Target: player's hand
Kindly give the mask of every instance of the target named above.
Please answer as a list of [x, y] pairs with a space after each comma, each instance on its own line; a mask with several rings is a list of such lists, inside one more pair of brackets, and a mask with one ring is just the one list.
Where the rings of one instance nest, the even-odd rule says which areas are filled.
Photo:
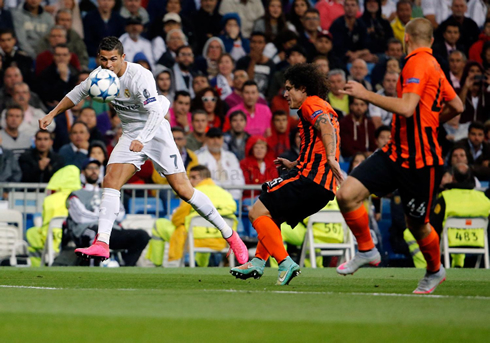
[[296, 165], [296, 161], [292, 162], [284, 158], [278, 157], [278, 158], [274, 160], [274, 165], [275, 163], [276, 168], [289, 170], [295, 167]]
[[135, 152], [141, 152], [144, 146], [141, 142], [137, 140], [133, 140], [131, 143], [129, 150]]
[[344, 180], [343, 174], [339, 164], [334, 158], [327, 158], [327, 164], [329, 165], [330, 169], [332, 172], [337, 181], [338, 185], [340, 185]]
[[368, 91], [366, 89], [362, 84], [356, 81], [350, 81], [347, 82], [344, 88], [344, 90], [340, 90], [340, 93], [347, 94], [347, 95], [362, 99], [365, 99], [365, 96]]
[[40, 129], [45, 130], [46, 130], [49, 125], [50, 125], [52, 121], [54, 116], [53, 117], [52, 112], [50, 112], [50, 113], [43, 117], [44, 118], [39, 119], [39, 125]]

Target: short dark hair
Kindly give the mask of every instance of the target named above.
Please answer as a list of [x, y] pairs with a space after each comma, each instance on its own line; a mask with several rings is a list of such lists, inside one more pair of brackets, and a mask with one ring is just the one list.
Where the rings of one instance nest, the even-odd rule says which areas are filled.
[[241, 110], [235, 110], [237, 111], [233, 111], [229, 116], [229, 121], [231, 122], [233, 118], [235, 118], [237, 116], [242, 116], [245, 120], [246, 121], [247, 121], [247, 117], [245, 113]]
[[272, 118], [273, 118], [277, 116], [286, 116], [289, 114], [285, 112], [287, 111], [281, 110], [277, 110], [272, 113]]
[[264, 38], [264, 40], [268, 41], [267, 40], [265, 33], [260, 31], [253, 31], [250, 35], [250, 40], [255, 36], [260, 36]]
[[84, 126], [85, 126], [86, 129], [89, 134], [90, 132], [90, 130], [87, 124], [86, 123], [79, 120], [78, 120], [74, 122], [71, 127], [70, 132], [70, 134], [73, 130], [75, 126], [75, 125], [80, 124]]
[[176, 132], [180, 132], [185, 135], [185, 130], [183, 128], [176, 126], [174, 127], [172, 127], [171, 130], [172, 133]]
[[183, 45], [179, 47], [178, 47], [176, 51], [176, 56], [178, 56], [181, 50], [186, 49], [187, 49], [187, 48], [191, 50], [191, 52], [193, 52], [192, 49], [192, 47], [188, 45]]
[[98, 55], [99, 55], [101, 50], [108, 51], [117, 50], [117, 52], [121, 57], [124, 53], [124, 48], [122, 44], [117, 37], [113, 36], [108, 36], [110, 37], [104, 37], [101, 41], [98, 47], [97, 54]]
[[53, 139], [50, 132], [46, 130], [42, 129], [39, 129], [35, 134], [35, 139], [37, 139], [39, 134], [44, 133], [48, 134], [50, 139], [52, 140]]
[[284, 78], [285, 81], [289, 81], [294, 88], [298, 89], [304, 87], [307, 95], [312, 96], [316, 95], [322, 99], [326, 99], [328, 91], [327, 80], [323, 74], [319, 72], [317, 66], [307, 63], [301, 63], [290, 67], [285, 71]]
[[395, 38], [390, 38], [389, 40], [388, 38], [387, 44], [387, 48], [390, 45], [394, 44], [398, 44], [403, 45], [401, 41], [399, 39]]
[[192, 114], [191, 120], [194, 120], [195, 116], [199, 114], [203, 114], [203, 115], [207, 116], [207, 113], [202, 109], [197, 109], [193, 111]]
[[209, 169], [206, 166], [202, 165], [196, 165], [190, 169], [190, 172], [199, 172], [200, 175], [202, 179], [211, 178], [211, 174]]
[[305, 57], [307, 57], [307, 53], [306, 51], [301, 45], [297, 44], [286, 51], [286, 55], [288, 59], [292, 53], [295, 52], [296, 52], [304, 56]]
[[368, 103], [367, 101], [360, 98], [352, 97], [354, 96], [349, 96], [348, 99], [349, 106], [353, 104], [355, 100], [360, 100], [364, 102], [365, 104], [369, 104]]
[[399, 0], [396, 5], [396, 10], [399, 10], [399, 6], [403, 4], [409, 4], [412, 8], [412, 2], [409, 0]]
[[461, 25], [457, 22], [455, 20], [451, 20], [447, 22], [443, 28], [443, 34], [446, 31], [449, 26], [454, 27], [458, 27], [458, 28], [461, 33]]
[[391, 132], [391, 128], [389, 126], [385, 125], [382, 125], [376, 129], [374, 133], [375, 137], [375, 139], [379, 139], [378, 138], [382, 132], [386, 131]]
[[470, 124], [468, 128], [468, 133], [471, 132], [472, 129], [475, 129], [485, 131], [485, 129], [484, 124], [478, 121], [475, 121]]
[[318, 15], [319, 17], [320, 15], [320, 14], [318, 10], [315, 8], [311, 7], [307, 9], [303, 15], [303, 18], [306, 14], [310, 13], [314, 13]]
[[57, 48], [65, 48], [69, 50], [71, 53], [71, 51], [69, 47], [66, 43], [60, 43], [56, 45], [55, 46], [53, 49], [54, 52], [56, 49]]
[[24, 111], [22, 107], [19, 105], [15, 103], [14, 103], [7, 106], [6, 111], [5, 117], [6, 119], [10, 110], [15, 109], [19, 110], [23, 113], [21, 114], [24, 115]]
[[189, 92], [184, 90], [180, 90], [180, 91], [175, 92], [174, 101], [176, 101], [179, 97], [180, 96], [187, 97], [191, 98], [191, 96]]
[[5, 34], [11, 34], [13, 38], [17, 39], [16, 38], [15, 31], [13, 29], [7, 28], [4, 28], [0, 29], [0, 36], [1, 36]]
[[253, 80], [248, 80], [246, 81], [245, 81], [242, 87], [242, 90], [241, 91], [243, 92], [246, 86], [253, 86], [257, 87], [257, 91], [258, 89], [258, 84]]

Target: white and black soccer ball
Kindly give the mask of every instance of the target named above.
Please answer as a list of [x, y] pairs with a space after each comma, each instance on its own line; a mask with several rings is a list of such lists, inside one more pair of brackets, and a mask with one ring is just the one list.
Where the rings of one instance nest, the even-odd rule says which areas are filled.
[[88, 93], [91, 98], [98, 102], [110, 102], [116, 98], [119, 92], [120, 88], [120, 83], [119, 79], [115, 73], [107, 69], [97, 69], [92, 72], [89, 76], [89, 86]]

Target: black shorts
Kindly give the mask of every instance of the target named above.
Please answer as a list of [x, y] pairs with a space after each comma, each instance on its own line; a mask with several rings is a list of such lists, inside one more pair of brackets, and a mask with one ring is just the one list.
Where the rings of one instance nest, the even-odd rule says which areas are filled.
[[370, 193], [382, 197], [398, 189], [403, 203], [405, 215], [410, 218], [416, 223], [423, 224], [429, 222], [429, 217], [432, 205], [434, 205], [436, 193], [442, 177], [443, 171], [443, 166], [434, 166], [417, 169], [404, 168], [390, 159], [382, 150], [379, 149], [356, 168], [355, 168], [350, 175], [358, 180], [368, 189]]
[[279, 225], [285, 222], [293, 228], [307, 217], [319, 211], [326, 206], [328, 202], [334, 199], [334, 193], [317, 184], [311, 180], [299, 174], [296, 169], [284, 178], [279, 177], [263, 185], [263, 191], [259, 197], [261, 201], [269, 211], [274, 221]]

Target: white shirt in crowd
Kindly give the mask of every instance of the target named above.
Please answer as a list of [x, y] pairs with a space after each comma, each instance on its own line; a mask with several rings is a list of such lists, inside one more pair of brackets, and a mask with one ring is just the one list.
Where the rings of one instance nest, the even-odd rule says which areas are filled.
[[124, 52], [126, 56], [125, 60], [130, 62], [134, 62], [134, 58], [137, 53], [142, 52], [148, 60], [150, 65], [153, 70], [155, 66], [155, 58], [152, 45], [149, 40], [143, 37], [139, 36], [137, 42], [131, 39], [128, 33], [124, 33], [119, 39], [124, 47]]
[[[383, 124], [383, 125], [390, 126], [392, 121], [393, 113], [385, 110], [370, 103], [369, 103], [368, 107], [368, 111], [371, 118], [374, 117], [380, 117]], [[386, 96], [383, 88], [376, 93], [385, 96]]]

